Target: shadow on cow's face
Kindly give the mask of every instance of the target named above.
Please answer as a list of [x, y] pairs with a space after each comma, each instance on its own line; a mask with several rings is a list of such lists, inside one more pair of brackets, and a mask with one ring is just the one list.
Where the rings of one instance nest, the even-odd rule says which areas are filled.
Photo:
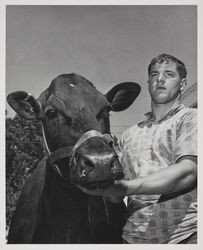
[[[60, 148], [70, 146], [74, 146], [81, 136], [88, 131], [96, 130], [102, 133], [109, 133], [109, 111], [120, 111], [126, 109], [133, 102], [140, 92], [140, 88], [138, 84], [132, 83], [126, 83], [118, 84], [105, 95], [101, 94], [90, 82], [81, 76], [76, 74], [67, 74], [56, 77], [51, 84], [40, 96], [37, 101], [33, 97], [23, 96], [26, 92], [21, 92], [21, 94], [10, 94], [7, 99], [9, 103], [20, 115], [26, 119], [40, 119], [43, 124], [48, 151], [52, 152]], [[116, 179], [123, 177], [123, 173], [122, 168], [113, 149], [108, 144], [105, 139], [100, 136], [94, 136], [93, 138], [89, 138], [80, 146], [75, 154], [74, 160], [69, 167], [68, 158], [60, 159], [56, 162], [61, 170], [62, 174], [71, 180], [72, 183], [79, 183], [90, 188], [98, 186], [102, 187], [111, 184]]]

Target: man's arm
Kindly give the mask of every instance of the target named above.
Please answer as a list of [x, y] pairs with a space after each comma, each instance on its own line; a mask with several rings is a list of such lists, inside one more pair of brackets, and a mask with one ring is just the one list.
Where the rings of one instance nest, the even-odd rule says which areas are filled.
[[197, 164], [194, 160], [188, 159], [183, 159], [178, 163], [173, 165], [152, 174], [146, 177], [140, 178], [134, 180], [130, 180], [127, 185], [126, 195], [141, 194], [165, 194], [177, 192], [187, 190], [185, 189], [191, 188], [196, 186], [197, 176]]
[[166, 194], [178, 192], [193, 188], [196, 186], [197, 176], [197, 168], [196, 157], [190, 158], [192, 159], [184, 158], [177, 163], [168, 167], [158, 171], [148, 176], [131, 180], [121, 180], [117, 181], [111, 186], [105, 189], [101, 189], [89, 190], [80, 186], [82, 191], [88, 194], [95, 195], [99, 195], [111, 197], [111, 196], [116, 198], [112, 198], [112, 202], [116, 202], [118, 197], [119, 202], [119, 197], [126, 196], [144, 194]]

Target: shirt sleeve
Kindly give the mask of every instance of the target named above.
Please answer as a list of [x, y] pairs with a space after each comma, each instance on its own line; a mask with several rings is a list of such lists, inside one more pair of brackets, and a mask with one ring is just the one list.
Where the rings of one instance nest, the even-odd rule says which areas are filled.
[[187, 113], [184, 114], [178, 127], [177, 126], [176, 139], [176, 143], [174, 151], [175, 155], [175, 157], [176, 163], [181, 157], [186, 156], [197, 156], [197, 110], [195, 109], [189, 109]]
[[133, 137], [132, 136], [132, 127], [128, 129], [124, 131], [124, 132], [121, 136], [119, 142], [119, 155], [118, 153], [119, 160], [123, 168], [124, 175], [124, 179], [128, 180], [137, 178], [134, 172], [134, 165], [137, 163], [133, 162], [132, 161], [131, 156], [130, 156], [128, 148], [129, 148], [129, 138]]
[[118, 146], [116, 152], [118, 156], [120, 163], [121, 161], [121, 159], [123, 155], [124, 140], [124, 133], [123, 133], [120, 138], [118, 144]]

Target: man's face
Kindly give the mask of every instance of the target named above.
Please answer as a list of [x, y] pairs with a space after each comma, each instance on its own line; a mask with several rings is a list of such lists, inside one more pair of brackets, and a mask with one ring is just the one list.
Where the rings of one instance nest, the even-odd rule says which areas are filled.
[[182, 84], [184, 80], [181, 80], [180, 76], [176, 68], [176, 64], [174, 62], [170, 62], [168, 63], [165, 62], [161, 63], [156, 63], [156, 64], [152, 66], [151, 71], [149, 76], [148, 85], [149, 92], [154, 103], [161, 104], [165, 104], [170, 102], [174, 100], [180, 93], [181, 84]]

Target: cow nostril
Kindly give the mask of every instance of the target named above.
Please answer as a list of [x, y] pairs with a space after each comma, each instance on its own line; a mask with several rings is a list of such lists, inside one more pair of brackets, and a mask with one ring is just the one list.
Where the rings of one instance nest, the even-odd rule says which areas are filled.
[[93, 162], [88, 159], [85, 159], [84, 162], [85, 165], [93, 167]]
[[88, 169], [88, 172], [93, 172], [94, 170], [94, 164], [91, 160], [87, 159], [84, 159], [83, 164], [84, 167]]

